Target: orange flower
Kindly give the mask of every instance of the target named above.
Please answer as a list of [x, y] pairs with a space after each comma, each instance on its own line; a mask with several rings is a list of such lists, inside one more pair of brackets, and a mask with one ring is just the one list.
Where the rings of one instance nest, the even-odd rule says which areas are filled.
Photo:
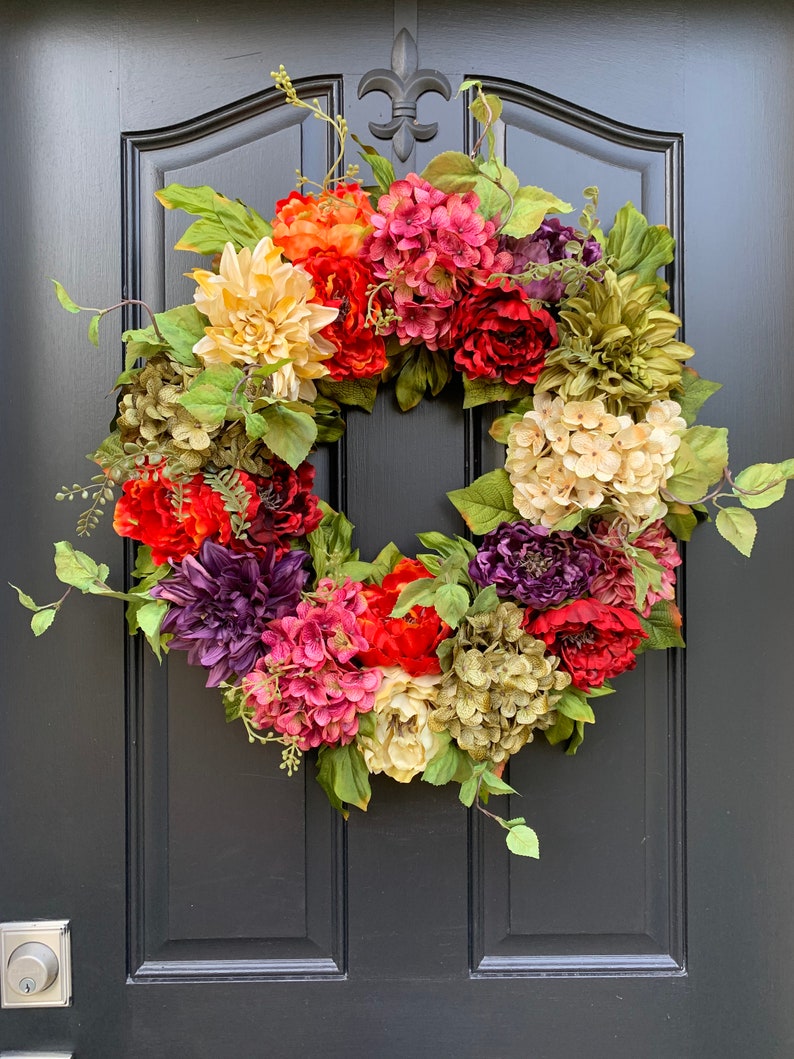
[[292, 261], [306, 258], [313, 249], [336, 250], [340, 255], [357, 256], [366, 237], [372, 229], [369, 218], [374, 211], [368, 196], [357, 183], [347, 183], [305, 195], [293, 190], [287, 198], [277, 202], [272, 239], [282, 250], [285, 257]]

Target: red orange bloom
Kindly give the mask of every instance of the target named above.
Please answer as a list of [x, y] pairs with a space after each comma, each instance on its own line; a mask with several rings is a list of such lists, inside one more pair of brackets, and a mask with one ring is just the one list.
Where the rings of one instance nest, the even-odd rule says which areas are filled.
[[371, 229], [370, 215], [374, 212], [368, 196], [357, 183], [346, 183], [322, 190], [317, 194], [302, 194], [294, 190], [287, 198], [277, 201], [272, 238], [290, 261], [305, 259], [311, 251], [332, 249], [345, 256], [356, 257]]
[[359, 652], [358, 658], [367, 666], [399, 666], [412, 676], [416, 676], [440, 672], [440, 664], [435, 652], [440, 642], [449, 636], [451, 629], [438, 616], [433, 607], [414, 606], [403, 618], [390, 618], [391, 613], [403, 588], [411, 582], [429, 575], [425, 567], [417, 560], [403, 559], [395, 567], [392, 573], [385, 577], [381, 586], [365, 586], [362, 591], [368, 607], [358, 619], [362, 633], [371, 646], [368, 650]]

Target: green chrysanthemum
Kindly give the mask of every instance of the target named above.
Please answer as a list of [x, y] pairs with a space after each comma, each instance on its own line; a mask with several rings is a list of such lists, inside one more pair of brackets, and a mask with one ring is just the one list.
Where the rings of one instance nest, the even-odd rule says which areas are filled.
[[665, 400], [679, 387], [683, 363], [693, 355], [694, 350], [674, 337], [681, 324], [680, 319], [662, 305], [655, 285], [635, 286], [636, 276], [631, 274], [620, 277], [608, 269], [601, 282], [588, 278], [583, 295], [568, 300], [560, 315], [559, 346], [548, 353], [545, 368], [534, 387], [536, 392], [553, 392], [567, 401], [602, 399], [612, 414], [638, 413], [642, 416], [653, 400]]
[[456, 637], [451, 666], [440, 684], [434, 709], [429, 716], [429, 728], [434, 731], [448, 731], [460, 746], [478, 761], [503, 762], [533, 738], [534, 731], [548, 728], [556, 722], [557, 715], [553, 708], [570, 679], [569, 674], [558, 670], [558, 657], [547, 654], [545, 644], [526, 633], [521, 626], [524, 611], [513, 603], [503, 601], [494, 611], [469, 616], [462, 624]]

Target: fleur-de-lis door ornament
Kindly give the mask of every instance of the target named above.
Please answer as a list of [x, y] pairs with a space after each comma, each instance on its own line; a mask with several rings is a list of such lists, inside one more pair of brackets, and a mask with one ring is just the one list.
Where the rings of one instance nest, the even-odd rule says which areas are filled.
[[449, 101], [451, 94], [451, 87], [446, 77], [438, 71], [430, 69], [418, 69], [418, 54], [416, 42], [407, 28], [402, 28], [396, 36], [391, 55], [392, 69], [379, 68], [373, 69], [363, 75], [358, 87], [359, 98], [372, 91], [381, 91], [389, 95], [392, 101], [392, 119], [385, 123], [369, 122], [369, 129], [374, 136], [384, 140], [392, 140], [395, 153], [401, 161], [407, 161], [415, 142], [431, 140], [439, 130], [436, 122], [424, 124], [417, 121], [417, 102], [420, 96], [429, 92], [437, 92]]

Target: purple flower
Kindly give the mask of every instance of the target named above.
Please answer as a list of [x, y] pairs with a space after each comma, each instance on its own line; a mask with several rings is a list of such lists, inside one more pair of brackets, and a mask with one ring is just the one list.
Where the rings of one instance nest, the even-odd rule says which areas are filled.
[[197, 557], [186, 556], [170, 575], [151, 590], [151, 595], [171, 603], [161, 631], [173, 634], [169, 647], [188, 651], [188, 663], [210, 669], [205, 686], [212, 687], [253, 669], [255, 662], [267, 651], [260, 638], [267, 622], [294, 612], [310, 573], [304, 568], [306, 552], [293, 550], [277, 561], [274, 547], [268, 548], [262, 560], [250, 553], [239, 553], [206, 539]]
[[566, 600], [575, 600], [587, 595], [593, 577], [601, 570], [601, 560], [574, 533], [566, 531], [551, 532], [547, 527], [532, 525], [524, 521], [504, 522], [485, 536], [477, 554], [468, 567], [473, 581], [481, 587], [493, 584], [499, 597], [510, 597], [538, 611], [561, 604]]
[[[504, 237], [499, 241], [499, 250], [509, 251], [514, 256], [513, 272], [517, 274], [526, 271], [531, 264], [544, 264], [572, 257], [572, 253], [567, 247], [567, 243], [574, 242], [583, 245], [582, 262], [588, 266], [602, 258], [601, 246], [593, 236], [585, 237], [583, 233], [569, 226], [564, 226], [554, 217], [543, 221], [538, 229], [532, 235], [520, 238]], [[557, 275], [550, 278], [534, 280], [523, 285], [529, 297], [549, 302], [559, 302], [565, 294], [565, 286]]]

